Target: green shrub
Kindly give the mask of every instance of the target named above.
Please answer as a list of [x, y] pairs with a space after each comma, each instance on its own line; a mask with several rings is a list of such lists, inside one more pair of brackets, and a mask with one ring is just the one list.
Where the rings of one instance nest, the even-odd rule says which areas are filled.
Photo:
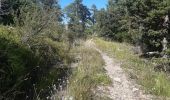
[[[0, 82], [0, 98], [3, 99], [14, 99], [19, 100], [27, 97], [27, 95], [30, 100], [34, 98], [38, 95], [35, 93], [40, 93], [39, 95], [43, 96], [43, 93], [48, 93], [48, 89], [47, 88], [53, 84], [51, 83], [55, 83], [57, 79], [62, 77], [62, 76], [66, 75], [66, 71], [61, 68], [62, 67], [67, 66], [69, 59], [68, 53], [66, 53], [67, 49], [67, 45], [63, 42], [57, 42], [45, 36], [42, 36], [34, 38], [30, 41], [29, 46], [21, 42], [21, 38], [19, 33], [16, 28], [0, 26], [0, 31]], [[39, 92], [42, 91], [42, 93]]]

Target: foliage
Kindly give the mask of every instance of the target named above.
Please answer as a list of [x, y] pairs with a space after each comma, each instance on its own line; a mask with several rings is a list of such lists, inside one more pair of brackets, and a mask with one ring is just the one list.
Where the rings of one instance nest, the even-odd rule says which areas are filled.
[[[19, 99], [24, 98], [27, 96], [31, 99], [35, 94], [34, 88], [38, 89], [37, 90], [36, 92], [40, 91], [42, 89], [46, 90], [45, 89], [53, 83], [51, 82], [53, 82], [59, 78], [56, 73], [61, 73], [63, 72], [58, 69], [55, 68], [60, 67], [61, 67], [61, 64], [65, 65], [68, 63], [67, 60], [68, 56], [65, 53], [67, 49], [68, 48], [66, 48], [62, 46], [67, 46], [60, 43], [55, 42], [49, 38], [45, 37], [37, 38], [34, 40], [32, 40], [34, 46], [29, 47], [21, 42], [21, 37], [16, 28], [15, 30], [14, 28], [1, 26], [0, 33], [0, 52], [0, 57], [1, 61], [0, 65], [1, 65], [0, 69], [1, 79], [1, 83], [0, 81], [1, 87], [0, 91], [1, 93], [1, 100], [2, 98], [9, 99]], [[55, 77], [54, 77], [50, 79], [48, 74], [52, 71], [50, 70], [55, 70]], [[50, 80], [48, 81], [43, 81], [42, 85], [42, 79], [45, 80]], [[48, 91], [44, 91], [42, 92], [46, 92]]]
[[[69, 90], [75, 99], [89, 99], [94, 98], [95, 94], [93, 92], [97, 85], [106, 84], [110, 82], [102, 67], [103, 63], [99, 53], [90, 48], [77, 47], [71, 48], [75, 45], [82, 45], [77, 43], [82, 39], [86, 39], [88, 35], [97, 35], [120, 42], [127, 42], [135, 45], [139, 45], [144, 53], [157, 51], [161, 54], [170, 56], [170, 43], [169, 45], [170, 37], [170, 21], [164, 22], [167, 15], [170, 19], [170, 0], [108, 0], [108, 7], [98, 10], [94, 4], [90, 9], [83, 4], [83, 0], [75, 0], [62, 11], [61, 10], [58, 0], [2, 0], [0, 10], [0, 86], [0, 99], [13, 99], [17, 100], [30, 99], [30, 100], [37, 99], [43, 99], [47, 96], [51, 95], [48, 92], [52, 84], [57, 84], [57, 80], [60, 79], [66, 75], [68, 68], [66, 68], [72, 61], [69, 54], [70, 50], [77, 49], [73, 52], [79, 52], [82, 58], [78, 68], [73, 69], [73, 74], [70, 79]], [[129, 67], [136, 72], [132, 75], [136, 77], [140, 84], [150, 90], [149, 92], [159, 95], [168, 96], [170, 95], [169, 88], [169, 80], [165, 79], [167, 78], [166, 74], [153, 71], [154, 68], [152, 64], [143, 60], [138, 57], [133, 55], [131, 51], [131, 46], [117, 43], [104, 42], [104, 41], [97, 39], [96, 42], [101, 49], [105, 50], [109, 49], [108, 53], [115, 56], [125, 63], [122, 65]], [[161, 66], [165, 66], [166, 70], [169, 70], [169, 58], [167, 59], [155, 59], [151, 62], [161, 63]], [[163, 50], [162, 42], [165, 37], [168, 42], [167, 49]], [[66, 25], [62, 24], [62, 19], [66, 15], [68, 27], [65, 29]], [[122, 50], [117, 50], [118, 48]]]
[[87, 28], [87, 24], [90, 19], [91, 21], [91, 14], [89, 10], [82, 2], [82, 0], [74, 0], [74, 2], [69, 5], [65, 8], [65, 12], [68, 19], [68, 30], [70, 34], [70, 38], [73, 40], [70, 40], [71, 43], [75, 41], [74, 40], [78, 38], [82, 38], [86, 37], [85, 31]]
[[[61, 35], [64, 31], [63, 26], [61, 23], [61, 17], [62, 15], [59, 7], [56, 3], [48, 6], [48, 3], [43, 4], [43, 3], [33, 1], [21, 0], [22, 4], [18, 1], [8, 0], [11, 2], [17, 4], [17, 9], [11, 9], [7, 15], [8, 16], [12, 16], [9, 23], [13, 26], [6, 26], [0, 25], [0, 57], [1, 61], [0, 66], [1, 64], [0, 71], [0, 89], [0, 99], [21, 100], [25, 99], [29, 99], [33, 100], [39, 98], [45, 98], [46, 96], [50, 96], [48, 87], [52, 87], [52, 84], [57, 84], [58, 79], [65, 76], [67, 71], [61, 68], [67, 66], [68, 63], [70, 63], [70, 58], [67, 53], [68, 49], [67, 43], [63, 39], [62, 35]], [[2, 24], [6, 25], [5, 19], [2, 19]], [[12, 5], [9, 4], [9, 2], [4, 2], [11, 7]], [[7, 21], [9, 19], [7, 16]], [[48, 2], [51, 3], [53, 2]]]
[[139, 0], [141, 1], [135, 0], [123, 0], [125, 1], [119, 0], [116, 1], [112, 0], [108, 0], [108, 5], [106, 10], [100, 10], [97, 15], [98, 15], [98, 18], [96, 18], [98, 26], [98, 30], [101, 35], [111, 39], [114, 40], [122, 42], [128, 42], [136, 45], [140, 45], [143, 49], [144, 52], [157, 51], [161, 52], [162, 50], [162, 43], [163, 37], [165, 37], [169, 40], [169, 34], [168, 36], [169, 30], [169, 26], [167, 27], [165, 26], [164, 19], [166, 15], [169, 15], [169, 10], [170, 10], [169, 6], [169, 2], [165, 0]]

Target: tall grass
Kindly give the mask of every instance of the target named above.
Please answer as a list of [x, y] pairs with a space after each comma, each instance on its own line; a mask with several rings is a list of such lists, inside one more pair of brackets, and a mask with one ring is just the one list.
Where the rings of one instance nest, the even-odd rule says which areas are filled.
[[108, 76], [107, 76], [105, 71], [103, 67], [104, 67], [104, 62], [100, 54], [95, 50], [91, 48], [88, 48], [81, 46], [74, 49], [73, 52], [77, 54], [77, 56], [80, 56], [80, 62], [78, 62], [77, 69], [76, 67], [73, 71], [73, 75], [70, 78], [70, 82], [68, 86], [69, 94], [76, 100], [95, 100], [97, 99], [95, 89], [100, 85], [107, 85], [111, 83], [111, 82]]
[[103, 39], [95, 38], [94, 40], [98, 48], [99, 48], [104, 52], [105, 52], [110, 56], [115, 58], [120, 62], [122, 63], [122, 67], [128, 72], [130, 77], [136, 79], [137, 83], [138, 83], [143, 86], [146, 91], [152, 94], [154, 94], [160, 96], [166, 97], [170, 97], [170, 80], [168, 79], [168, 75], [162, 72], [155, 72], [154, 70], [154, 66], [152, 63], [152, 61], [147, 61], [141, 58], [139, 58], [139, 56], [134, 54], [132, 50], [132, 46], [128, 44], [124, 43], [120, 43], [105, 41]]

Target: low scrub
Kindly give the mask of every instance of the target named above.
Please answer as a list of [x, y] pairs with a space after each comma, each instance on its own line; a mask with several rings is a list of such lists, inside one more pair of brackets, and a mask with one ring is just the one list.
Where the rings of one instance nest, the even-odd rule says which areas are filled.
[[0, 80], [0, 99], [17, 100], [23, 100], [28, 99], [32, 100], [44, 97], [45, 96], [47, 96], [43, 94], [48, 94], [49, 88], [52, 84], [56, 82], [56, 80], [64, 76], [66, 71], [61, 68], [66, 67], [69, 61], [69, 57], [67, 53], [67, 45], [62, 42], [53, 41], [53, 40], [47, 37], [43, 36], [36, 37], [31, 40], [29, 44], [30, 45], [22, 43], [21, 39], [21, 35], [19, 33], [16, 28], [4, 26], [0, 26]]

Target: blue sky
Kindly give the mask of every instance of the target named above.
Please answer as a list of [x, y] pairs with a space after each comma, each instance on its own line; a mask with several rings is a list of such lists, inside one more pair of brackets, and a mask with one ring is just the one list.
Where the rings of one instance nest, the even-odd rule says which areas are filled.
[[[105, 8], [107, 3], [107, 0], [83, 0], [83, 4], [84, 4], [90, 8], [94, 3], [96, 5], [98, 9]], [[66, 7], [67, 5], [74, 1], [75, 0], [59, 0], [59, 2], [62, 8]]]

